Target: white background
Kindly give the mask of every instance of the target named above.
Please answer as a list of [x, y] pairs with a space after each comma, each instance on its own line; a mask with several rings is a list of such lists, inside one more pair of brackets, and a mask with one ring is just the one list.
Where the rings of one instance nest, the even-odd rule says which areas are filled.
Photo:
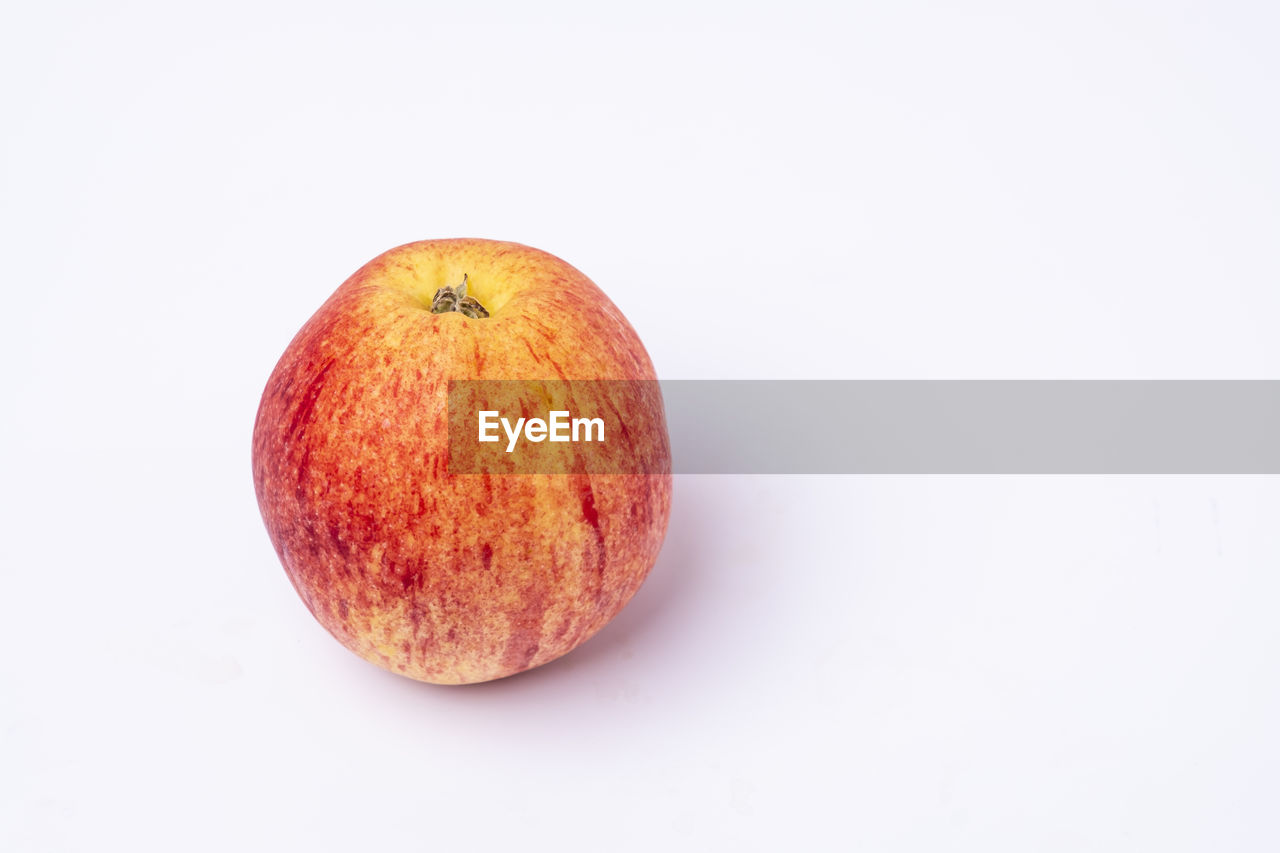
[[535, 672], [475, 688], [440, 688], [398, 679], [348, 654], [310, 618], [280, 568], [256, 511], [248, 439], [259, 393], [291, 335], [347, 275], [382, 250], [418, 238], [477, 235], [525, 242], [560, 255], [593, 277], [632, 320], [665, 378], [1280, 378], [1280, 109], [1280, 17], [1271, 3], [482, 4], [34, 3], [0, 13], [0, 358], [4, 381], [0, 444], [0, 850], [963, 850], [1270, 851], [1280, 848], [1279, 485], [1275, 478], [678, 478], [669, 539], [650, 580], [620, 617], [580, 651]]

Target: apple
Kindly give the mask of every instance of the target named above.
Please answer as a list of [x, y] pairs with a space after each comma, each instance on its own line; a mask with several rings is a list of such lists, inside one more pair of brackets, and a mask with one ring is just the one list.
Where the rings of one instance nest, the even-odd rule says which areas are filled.
[[660, 394], [635, 393], [614, 401], [617, 416], [639, 437], [637, 469], [656, 473], [452, 473], [449, 469], [448, 393], [450, 380], [650, 380], [636, 385], [655, 387], [652, 363], [636, 333], [607, 296], [580, 271], [550, 254], [518, 244], [476, 238], [413, 242], [379, 255], [344, 282], [293, 338], [266, 384], [253, 429], [252, 464], [256, 494], [266, 529], [292, 584], [317, 621], [353, 653], [393, 672], [432, 683], [464, 684], [505, 677], [557, 659], [595, 634], [632, 598], [654, 564], [666, 532], [671, 495], [669, 446]]

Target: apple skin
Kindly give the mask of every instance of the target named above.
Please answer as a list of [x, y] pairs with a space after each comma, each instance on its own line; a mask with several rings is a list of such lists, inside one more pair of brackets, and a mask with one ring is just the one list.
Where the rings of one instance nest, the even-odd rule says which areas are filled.
[[[253, 431], [252, 464], [257, 499], [270, 538], [296, 591], [321, 625], [356, 655], [393, 672], [432, 683], [463, 684], [501, 678], [544, 664], [572, 650], [602, 628], [633, 596], [654, 564], [667, 529], [671, 495], [669, 446], [660, 397], [638, 395], [621, 417], [655, 437], [636, 452], [649, 455], [639, 469], [660, 474], [448, 474], [447, 392], [449, 379], [656, 379], [650, 359], [634, 330], [603, 292], [578, 270], [550, 254], [518, 244], [477, 239], [418, 241], [390, 250], [367, 264], [341, 285], [292, 340], [267, 382]], [[466, 273], [469, 290], [492, 314], [480, 319], [428, 310], [436, 289], [461, 282]]]

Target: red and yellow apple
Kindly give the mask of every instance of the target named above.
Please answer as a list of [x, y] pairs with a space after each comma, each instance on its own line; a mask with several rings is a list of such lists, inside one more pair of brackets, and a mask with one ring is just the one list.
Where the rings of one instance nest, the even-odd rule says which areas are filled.
[[296, 591], [319, 623], [350, 650], [381, 667], [419, 680], [451, 684], [482, 682], [536, 667], [567, 653], [601, 629], [636, 593], [656, 559], [668, 524], [671, 490], [669, 451], [660, 395], [636, 394], [612, 401], [619, 419], [643, 437], [635, 470], [659, 473], [452, 473], [449, 469], [448, 390], [452, 380], [654, 380], [652, 363], [634, 330], [605, 294], [582, 273], [552, 255], [522, 245], [475, 238], [416, 242], [386, 252], [357, 271], [325, 302], [291, 342], [266, 384], [253, 432], [252, 465], [257, 498], [270, 537]]

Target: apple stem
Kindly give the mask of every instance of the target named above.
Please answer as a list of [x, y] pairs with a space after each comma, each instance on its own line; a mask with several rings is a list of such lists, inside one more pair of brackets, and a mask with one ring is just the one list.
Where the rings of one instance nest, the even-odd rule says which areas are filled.
[[446, 286], [438, 289], [432, 300], [431, 313], [438, 314], [456, 312], [461, 313], [470, 318], [477, 319], [490, 317], [489, 313], [475, 297], [467, 296], [467, 288], [468, 276], [464, 274], [462, 283], [452, 288]]

